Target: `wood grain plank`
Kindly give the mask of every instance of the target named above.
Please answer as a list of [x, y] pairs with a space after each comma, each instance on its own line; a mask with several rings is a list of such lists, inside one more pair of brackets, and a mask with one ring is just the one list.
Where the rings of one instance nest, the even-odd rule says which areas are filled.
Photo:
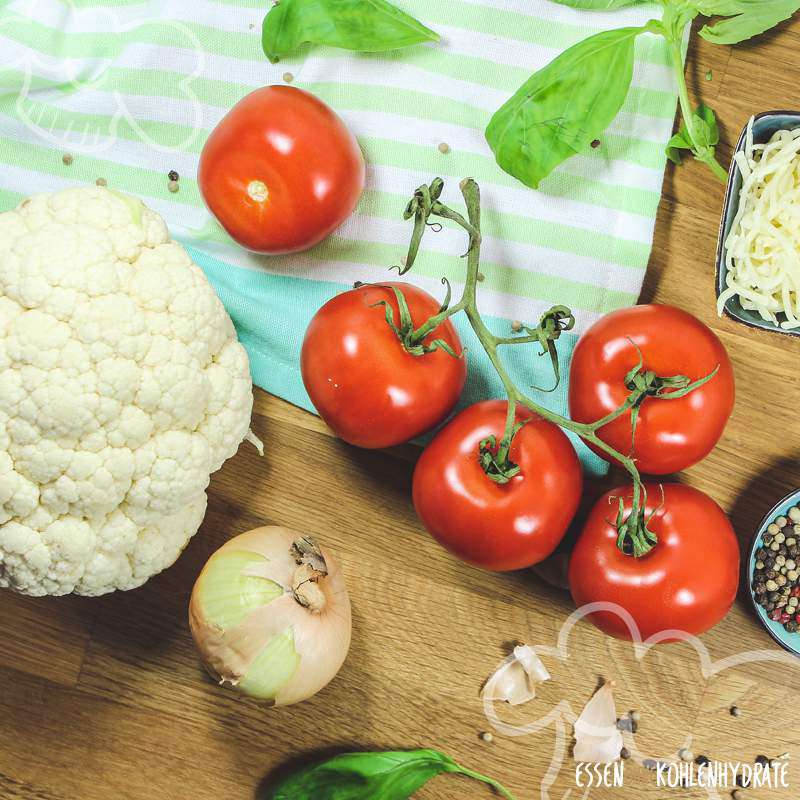
[[[427, 536], [414, 515], [409, 492], [416, 447], [376, 453], [360, 451], [338, 442], [318, 418], [257, 390], [253, 428], [267, 446], [263, 460], [247, 445], [212, 480], [207, 521], [175, 566], [137, 591], [88, 601], [77, 598], [30, 600], [4, 594], [0, 603], [0, 797], [12, 800], [106, 800], [110, 797], [167, 800], [253, 800], [277, 773], [336, 751], [367, 748], [441, 747], [464, 763], [499, 778], [521, 798], [537, 797], [559, 741], [554, 724], [523, 737], [497, 735], [490, 745], [477, 738], [489, 726], [477, 692], [514, 641], [553, 644], [572, 607], [568, 594], [547, 586], [527, 572], [493, 576], [452, 560]], [[340, 556], [352, 595], [355, 627], [352, 651], [340, 675], [322, 694], [297, 707], [270, 710], [215, 687], [198, 664], [186, 623], [186, 606], [194, 579], [212, 551], [231, 536], [261, 524], [282, 524], [318, 534]], [[713, 285], [714, 255], [723, 189], [704, 167], [689, 160], [681, 169], [667, 169], [643, 300], [674, 303], [695, 313], [718, 332], [734, 360], [739, 392], [737, 407], [720, 445], [705, 461], [678, 477], [710, 493], [729, 512], [744, 547], [767, 507], [800, 482], [800, 422], [797, 411], [799, 341], [755, 333], [715, 314]], [[703, 675], [696, 651], [687, 645], [659, 647], [643, 656], [581, 621], [570, 633], [566, 660], [547, 658], [552, 677], [527, 707], [497, 710], [503, 721], [529, 724], [561, 706], [566, 728], [601, 679], [615, 680], [618, 710], [636, 708], [643, 717], [633, 745], [644, 755], [673, 757], [688, 736], [694, 752], [731, 760], [789, 751], [800, 759], [800, 737], [791, 696], [799, 681], [789, 668], [754, 662], [711, 679]], [[688, 71], [691, 90], [716, 108], [722, 130], [721, 157], [726, 159], [750, 113], [793, 104], [800, 76], [798, 20], [753, 45], [720, 48], [693, 37]], [[701, 639], [712, 659], [749, 649], [774, 648], [741, 596], [728, 618]], [[624, 788], [592, 790], [592, 800], [665, 800], [677, 793], [657, 788], [653, 774], [628, 762]], [[451, 777], [438, 779], [417, 796], [442, 800], [489, 797], [482, 787]], [[577, 800], [573, 766], [568, 751], [548, 794], [554, 800]], [[587, 504], [614, 479], [587, 487]], [[738, 720], [727, 712], [732, 701], [744, 708]], [[679, 795], [693, 800], [706, 794], [692, 789]]]
[[60, 685], [71, 686], [76, 685], [90, 633], [91, 622], [95, 612], [92, 601], [75, 597], [30, 599], [4, 591], [0, 605], [0, 665], [41, 677]]

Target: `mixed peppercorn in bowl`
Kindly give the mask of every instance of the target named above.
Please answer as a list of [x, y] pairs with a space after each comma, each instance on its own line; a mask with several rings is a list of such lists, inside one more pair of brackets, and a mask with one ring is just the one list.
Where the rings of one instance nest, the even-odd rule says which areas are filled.
[[800, 654], [800, 553], [800, 490], [789, 495], [776, 505], [765, 518], [753, 542], [750, 561], [750, 591], [759, 617], [771, 635], [784, 647], [794, 653]]

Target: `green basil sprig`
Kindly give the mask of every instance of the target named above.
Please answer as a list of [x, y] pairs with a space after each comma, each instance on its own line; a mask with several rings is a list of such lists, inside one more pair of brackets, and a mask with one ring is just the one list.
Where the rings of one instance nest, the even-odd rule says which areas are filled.
[[438, 41], [439, 35], [386, 0], [281, 0], [265, 15], [262, 32], [262, 48], [272, 63], [296, 50], [303, 43], [326, 45], [360, 52], [378, 52], [392, 50], [428, 41]]
[[513, 796], [495, 780], [466, 769], [442, 752], [430, 748], [410, 751], [365, 752], [339, 755], [321, 763], [301, 770], [288, 777], [264, 795], [264, 800], [350, 800], [407, 800], [432, 778], [445, 773], [463, 775], [488, 784], [507, 800], [514, 800]]
[[[701, 29], [699, 34], [714, 44], [733, 44], [760, 34], [791, 17], [800, 6], [800, 0], [660, 0], [664, 9], [661, 20], [653, 19], [640, 28], [624, 28], [595, 35], [571, 47], [529, 78], [520, 88], [492, 117], [486, 130], [486, 138], [501, 168], [527, 185], [535, 187], [559, 164], [574, 154], [586, 151], [615, 117], [623, 104], [631, 83], [634, 41], [640, 34], [657, 34], [665, 38], [678, 85], [682, 124], [667, 146], [667, 156], [680, 164], [680, 150], [686, 150], [707, 165], [722, 182], [727, 181], [727, 172], [716, 159], [715, 149], [720, 137], [714, 111], [702, 104], [695, 111], [690, 103], [684, 72], [681, 44], [685, 27], [698, 15], [727, 17]], [[612, 10], [640, 3], [647, 0], [554, 0], [563, 5], [586, 10]]]

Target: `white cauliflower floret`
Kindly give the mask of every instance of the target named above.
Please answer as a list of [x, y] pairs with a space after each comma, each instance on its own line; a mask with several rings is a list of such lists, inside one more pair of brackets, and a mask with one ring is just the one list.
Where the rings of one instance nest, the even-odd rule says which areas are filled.
[[74, 593], [92, 595], [136, 587], [174, 562], [203, 521], [209, 476], [234, 454], [248, 432], [252, 407], [252, 387], [247, 356], [238, 341], [231, 321], [204, 275], [179, 244], [171, 241], [164, 221], [138, 201], [98, 186], [33, 196], [13, 211], [0, 214], [0, 585], [31, 595]]

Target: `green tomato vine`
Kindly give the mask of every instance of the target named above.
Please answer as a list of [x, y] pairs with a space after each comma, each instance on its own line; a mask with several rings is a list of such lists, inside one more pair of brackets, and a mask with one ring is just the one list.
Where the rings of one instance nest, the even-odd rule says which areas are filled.
[[[538, 416], [578, 436], [604, 453], [610, 461], [619, 463], [629, 474], [633, 485], [631, 510], [626, 515], [621, 502], [616, 522], [619, 548], [637, 558], [650, 551], [658, 541], [649, 527], [650, 518], [646, 514], [646, 491], [632, 454], [621, 454], [598, 436], [599, 429], [631, 411], [633, 437], [641, 404], [648, 398], [666, 401], [684, 396], [712, 378], [716, 371], [693, 383], [685, 376], [660, 376], [645, 368], [642, 357], [625, 379], [629, 394], [625, 402], [612, 412], [591, 424], [576, 422], [541, 405], [525, 392], [518, 388], [507, 371], [500, 354], [504, 347], [537, 343], [542, 347], [541, 355], [550, 355], [557, 384], [560, 373], [555, 343], [563, 332], [572, 328], [576, 322], [572, 312], [566, 306], [555, 306], [545, 313], [537, 326], [515, 325], [510, 336], [495, 336], [485, 324], [478, 309], [477, 288], [482, 278], [480, 271], [481, 225], [480, 191], [477, 183], [469, 177], [461, 181], [460, 188], [466, 205], [467, 217], [446, 205], [439, 200], [445, 183], [439, 178], [417, 189], [405, 210], [404, 219], [414, 219], [414, 228], [404, 267], [395, 267], [401, 275], [413, 268], [424, 234], [433, 224], [432, 217], [451, 221], [463, 229], [469, 237], [464, 288], [461, 298], [450, 306], [451, 290], [447, 283], [447, 298], [438, 313], [414, 329], [401, 290], [393, 286], [401, 315], [401, 327], [396, 326], [390, 307], [386, 304], [387, 322], [410, 354], [422, 357], [437, 346], [437, 339], [428, 345], [422, 344], [445, 320], [463, 311], [502, 383], [509, 404], [502, 438], [492, 436], [482, 441], [476, 454], [488, 479], [504, 485], [518, 475], [521, 468], [509, 457], [514, 437], [525, 423], [516, 421], [517, 406], [523, 406]], [[464, 357], [451, 352], [452, 357]]]

